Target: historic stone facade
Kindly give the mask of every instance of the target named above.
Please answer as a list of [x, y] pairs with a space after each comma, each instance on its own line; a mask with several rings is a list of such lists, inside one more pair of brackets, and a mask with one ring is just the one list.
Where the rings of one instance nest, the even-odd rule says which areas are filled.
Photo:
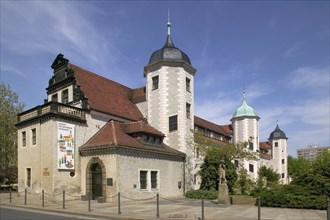
[[146, 79], [146, 87], [132, 89], [72, 64], [62, 54], [58, 55], [51, 66], [54, 71], [47, 89], [47, 98], [43, 105], [37, 106], [18, 115], [18, 182], [20, 191], [26, 188], [33, 192], [44, 190], [49, 194], [58, 194], [64, 190], [68, 193], [80, 197], [90, 193], [93, 198], [103, 197], [107, 199], [120, 192], [124, 192], [135, 198], [147, 198], [158, 193], [164, 196], [182, 196], [187, 189], [200, 187], [200, 180], [198, 173], [202, 159], [194, 144], [195, 131], [219, 146], [246, 140], [253, 136], [252, 145], [246, 147], [253, 151], [260, 152], [260, 161], [242, 161], [243, 167], [248, 170], [252, 178], [257, 178], [257, 170], [262, 164], [271, 167], [282, 175], [283, 179], [287, 178], [287, 139], [284, 133], [277, 128], [271, 135], [268, 142], [259, 142], [259, 117], [252, 107], [248, 106], [244, 95], [243, 103], [234, 114], [230, 125], [217, 125], [194, 115], [194, 77], [196, 70], [192, 65], [188, 56], [174, 45], [169, 30], [165, 45], [151, 55], [149, 62], [144, 68], [144, 75]]

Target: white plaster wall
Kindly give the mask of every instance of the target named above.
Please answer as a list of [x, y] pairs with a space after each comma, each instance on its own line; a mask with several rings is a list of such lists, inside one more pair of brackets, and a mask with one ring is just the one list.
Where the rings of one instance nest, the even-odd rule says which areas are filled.
[[[143, 157], [140, 153], [124, 152], [122, 154], [117, 156], [117, 163], [121, 165], [117, 167], [117, 184], [118, 190], [121, 194], [134, 199], [149, 198], [156, 195], [158, 193], [163, 197], [169, 197], [180, 196], [184, 194], [183, 189], [184, 180], [183, 171], [184, 162], [166, 160], [166, 156], [157, 156], [149, 154], [149, 155]], [[151, 189], [146, 190], [140, 189], [140, 185], [139, 174], [140, 170], [158, 171], [158, 186], [157, 190]], [[178, 188], [178, 183], [180, 180], [182, 185], [181, 189]]]

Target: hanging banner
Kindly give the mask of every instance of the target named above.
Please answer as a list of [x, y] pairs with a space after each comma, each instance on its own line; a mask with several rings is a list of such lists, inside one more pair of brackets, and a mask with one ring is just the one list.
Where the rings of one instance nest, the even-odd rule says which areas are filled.
[[57, 148], [58, 154], [57, 162], [58, 164], [58, 169], [64, 169], [73, 170], [74, 168], [74, 160], [75, 146], [74, 139], [75, 129], [75, 125], [70, 124], [61, 122], [58, 122], [57, 133], [57, 144], [58, 150]]

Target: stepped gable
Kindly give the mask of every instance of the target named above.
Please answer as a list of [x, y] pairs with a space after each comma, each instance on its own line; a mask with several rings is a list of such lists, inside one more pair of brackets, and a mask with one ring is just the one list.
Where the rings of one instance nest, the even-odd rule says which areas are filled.
[[129, 88], [113, 81], [91, 72], [77, 66], [73, 64], [69, 64], [69, 67], [74, 70], [74, 73], [77, 84], [83, 92], [88, 101], [89, 106], [91, 110], [94, 110], [109, 114], [123, 118], [136, 121], [141, 119], [143, 117], [142, 115], [136, 106], [130, 99], [132, 95], [132, 89]]
[[[167, 155], [180, 157], [181, 158], [185, 158], [185, 154], [170, 147], [164, 144], [160, 146], [151, 146], [142, 144], [137, 138], [134, 138], [128, 134], [131, 133], [146, 133], [150, 132], [153, 134], [159, 134], [163, 135], [162, 133], [153, 128], [147, 124], [143, 122], [142, 129], [136, 129], [140, 126], [140, 122], [135, 123], [139, 126], [135, 126], [131, 123], [126, 123], [111, 121], [104, 126], [89, 140], [83, 145], [79, 149], [80, 152], [89, 152], [102, 150], [122, 148], [127, 149], [135, 150], [145, 152], [155, 153]], [[145, 129], [149, 132], [144, 132]]]
[[229, 137], [232, 135], [232, 130], [231, 125], [218, 125], [201, 118], [197, 116], [194, 116], [194, 122], [197, 126], [205, 128], [211, 131], [218, 132], [216, 133], [222, 134]]

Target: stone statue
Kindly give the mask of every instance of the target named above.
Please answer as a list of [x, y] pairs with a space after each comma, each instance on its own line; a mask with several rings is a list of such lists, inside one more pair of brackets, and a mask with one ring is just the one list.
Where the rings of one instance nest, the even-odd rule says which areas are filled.
[[219, 166], [219, 174], [220, 184], [225, 184], [227, 183], [225, 175], [225, 166], [223, 162], [221, 162]]

